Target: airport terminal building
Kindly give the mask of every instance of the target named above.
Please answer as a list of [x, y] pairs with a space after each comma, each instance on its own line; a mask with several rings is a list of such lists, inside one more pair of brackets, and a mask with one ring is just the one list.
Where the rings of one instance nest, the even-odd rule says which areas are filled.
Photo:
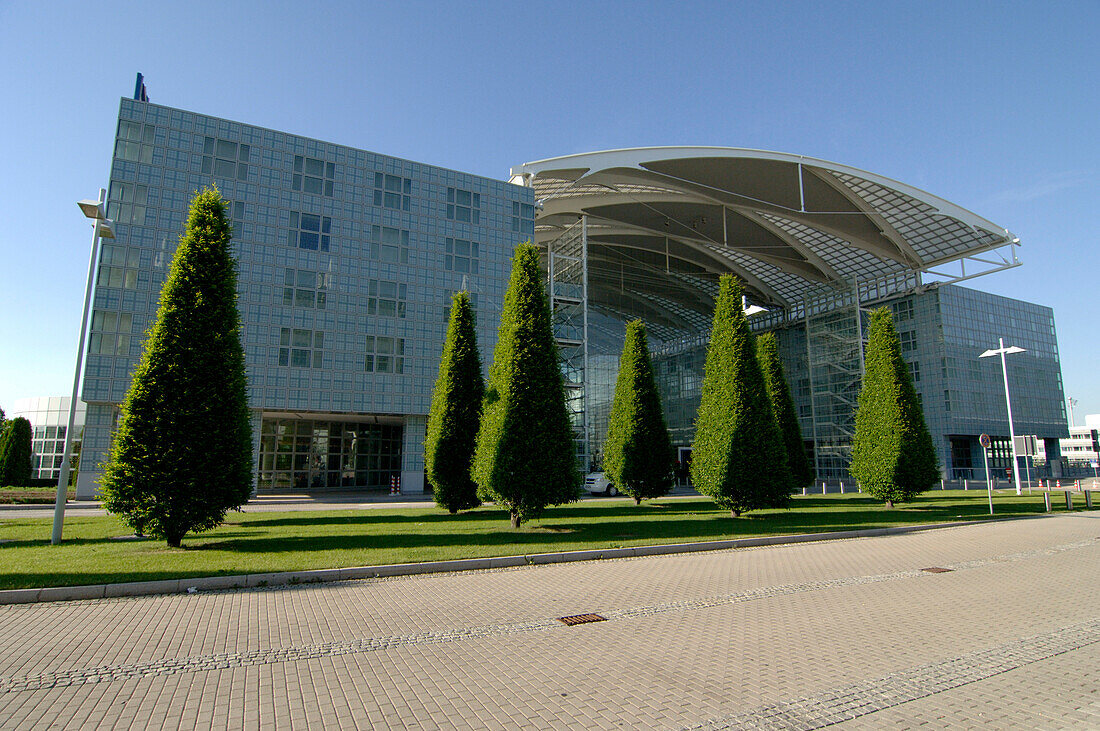
[[674, 444], [689, 448], [718, 276], [733, 272], [745, 282], [755, 330], [776, 329], [807, 443], [822, 478], [846, 475], [868, 309], [884, 304], [892, 307], [946, 476], [977, 476], [982, 467], [977, 435], [1008, 436], [999, 363], [976, 356], [1004, 336], [1028, 352], [1010, 357], [1015, 433], [1039, 435], [1056, 454], [1058, 438], [1067, 434], [1052, 310], [956, 286], [970, 277], [1017, 265], [1017, 240], [1008, 231], [939, 198], [871, 173], [801, 156], [728, 148], [651, 148], [576, 155], [517, 166], [508, 181], [478, 176], [150, 103], [140, 81], [134, 97], [122, 99], [106, 198], [115, 238], [101, 241], [82, 387], [86, 413], [77, 495], [91, 497], [136, 362], [194, 192], [213, 182], [229, 202], [254, 432], [256, 481], [258, 490], [378, 489], [400, 476], [405, 492], [424, 490], [423, 439], [452, 293], [467, 287], [477, 310], [479, 346], [486, 369], [491, 359], [513, 247], [528, 238], [542, 247], [580, 460], [597, 462], [626, 320], [646, 321]]

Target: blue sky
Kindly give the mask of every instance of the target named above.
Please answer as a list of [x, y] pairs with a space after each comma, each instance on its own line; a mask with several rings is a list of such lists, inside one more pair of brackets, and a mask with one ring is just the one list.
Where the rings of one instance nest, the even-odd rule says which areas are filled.
[[69, 393], [91, 233], [73, 201], [94, 195], [106, 182], [119, 97], [131, 95], [136, 71], [145, 73], [151, 101], [503, 179], [512, 165], [542, 158], [607, 148], [693, 144], [770, 149], [828, 159], [892, 177], [957, 203], [1021, 236], [1023, 267], [974, 280], [970, 286], [1054, 307], [1067, 395], [1079, 399], [1075, 414], [1100, 413], [1096, 301], [1100, 255], [1095, 219], [1100, 188], [1098, 2], [956, 2], [714, 3], [652, 2], [502, 3], [354, 2], [27, 3], [0, 0], [0, 52], [6, 112], [0, 119], [0, 211], [0, 403], [10, 414], [15, 398]]

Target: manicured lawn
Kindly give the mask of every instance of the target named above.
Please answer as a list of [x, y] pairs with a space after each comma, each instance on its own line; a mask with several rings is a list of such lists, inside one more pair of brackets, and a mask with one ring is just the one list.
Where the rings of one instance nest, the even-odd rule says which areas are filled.
[[[890, 510], [860, 494], [795, 497], [791, 510], [752, 512], [735, 520], [707, 498], [679, 498], [650, 501], [636, 507], [631, 500], [592, 500], [548, 510], [542, 519], [512, 531], [505, 511], [487, 507], [454, 516], [435, 508], [308, 511], [277, 513], [231, 513], [227, 523], [212, 532], [187, 536], [181, 549], [168, 549], [163, 542], [114, 540], [131, 532], [112, 517], [66, 519], [64, 544], [56, 547], [49, 544], [51, 519], [0, 520], [0, 554], [0, 588], [90, 584], [326, 568], [535, 553], [920, 524], [989, 517], [985, 491], [936, 491], [929, 492], [913, 503]], [[1044, 509], [1041, 492], [1019, 497], [1010, 492], [994, 495], [997, 517], [1041, 513]]]

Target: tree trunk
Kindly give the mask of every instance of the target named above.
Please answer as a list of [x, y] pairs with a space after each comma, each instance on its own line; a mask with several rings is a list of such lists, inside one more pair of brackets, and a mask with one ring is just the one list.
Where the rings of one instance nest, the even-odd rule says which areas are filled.
[[740, 516], [740, 510], [736, 509], [731, 509], [732, 517], [736, 518]]
[[887, 508], [893, 509], [894, 505], [894, 504], [892, 500], [886, 500], [885, 503]]
[[166, 543], [169, 547], [180, 548], [183, 535], [169, 535], [165, 537]]
[[640, 505], [641, 501], [641, 498], [637, 497], [634, 497], [635, 503], [636, 505]]
[[521, 519], [519, 513], [516, 511], [512, 511], [510, 515], [511, 525], [512, 529], [518, 529], [521, 525]]

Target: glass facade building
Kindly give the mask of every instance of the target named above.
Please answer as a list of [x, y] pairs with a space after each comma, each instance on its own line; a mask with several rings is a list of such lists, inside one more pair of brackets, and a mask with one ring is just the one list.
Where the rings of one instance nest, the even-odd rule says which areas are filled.
[[[990, 468], [1004, 471], [1012, 466], [1002, 369], [998, 358], [978, 358], [987, 349], [997, 347], [998, 337], [1027, 351], [1007, 357], [1015, 434], [1038, 436], [1049, 454], [1056, 456], [1058, 440], [1068, 434], [1053, 311], [1047, 307], [953, 285], [941, 285], [879, 303], [891, 308], [904, 357], [909, 366], [946, 479], [977, 478], [985, 476], [979, 436], [986, 432], [994, 439]], [[867, 333], [868, 311], [864, 304], [858, 325], [854, 307], [841, 305], [821, 317], [778, 329], [780, 352], [808, 450], [813, 455], [819, 479], [846, 479], [859, 383], [844, 374], [860, 368], [860, 358], [849, 346]], [[689, 446], [694, 436], [694, 421], [700, 399], [707, 344], [704, 338], [679, 344], [671, 343], [654, 353], [654, 367], [674, 444]], [[591, 407], [594, 416], [593, 433], [602, 443], [609, 404], [594, 403]], [[615, 369], [594, 370], [592, 375], [614, 379]]]
[[452, 293], [467, 286], [478, 311], [478, 340], [486, 364], [493, 349], [513, 247], [533, 234], [533, 193], [522, 186], [132, 99], [121, 100], [108, 192], [108, 217], [115, 221], [115, 240], [104, 242], [98, 268], [82, 393], [87, 416], [78, 495], [91, 497], [142, 343], [142, 335], [153, 323], [160, 291], [195, 192], [214, 183], [229, 202], [254, 432], [257, 484], [260, 489], [359, 488], [386, 487], [399, 476], [406, 491], [423, 489], [423, 439]]
[[[32, 478], [57, 480], [60, 476], [64, 455], [64, 449], [71, 397], [40, 397], [19, 399], [14, 403], [14, 411], [9, 418], [24, 417], [30, 422], [32, 429]], [[71, 464], [74, 469], [79, 459], [85, 415], [85, 403], [78, 402], [75, 414]]]

